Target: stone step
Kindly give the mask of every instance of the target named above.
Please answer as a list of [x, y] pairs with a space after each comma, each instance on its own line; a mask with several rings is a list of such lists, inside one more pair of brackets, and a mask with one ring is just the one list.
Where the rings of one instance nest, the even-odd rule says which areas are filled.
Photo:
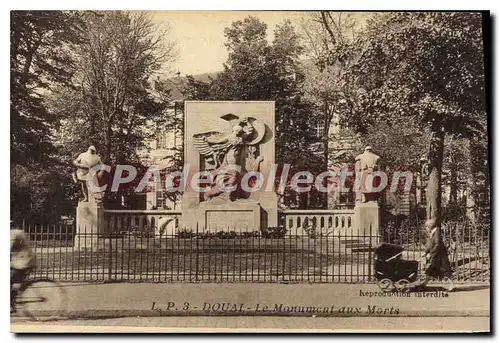
[[351, 252], [365, 252], [374, 251], [376, 247], [363, 240], [351, 239], [347, 239], [345, 240], [340, 240], [341, 244], [345, 245], [347, 249]]
[[365, 242], [360, 239], [342, 239], [339, 241], [343, 244], [350, 244], [363, 242]]
[[367, 243], [369, 242], [359, 239], [361, 240], [340, 240], [340, 242], [341, 244], [350, 245], [369, 244]]
[[368, 244], [367, 246], [365, 246], [354, 248], [350, 248], [350, 251], [353, 252], [368, 252], [372, 251], [372, 252], [376, 249], [372, 246], [371, 248]]

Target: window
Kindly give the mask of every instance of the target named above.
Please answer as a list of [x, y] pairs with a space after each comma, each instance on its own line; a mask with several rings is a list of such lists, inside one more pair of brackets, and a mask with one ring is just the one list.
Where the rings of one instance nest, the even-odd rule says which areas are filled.
[[164, 209], [168, 208], [167, 204], [168, 200], [164, 191], [159, 191], [157, 192], [156, 193], [156, 207], [159, 209]]
[[425, 206], [427, 204], [426, 197], [427, 199], [426, 191], [425, 187], [423, 187], [421, 188], [420, 197], [420, 201], [421, 205]]
[[162, 132], [158, 135], [157, 142], [157, 149], [168, 149], [168, 138], [166, 132]]
[[316, 134], [317, 138], [323, 138], [323, 137], [325, 133], [325, 128], [324, 123], [318, 123], [316, 126]]
[[355, 201], [355, 192], [351, 191], [346, 191], [348, 192], [339, 192], [338, 198], [339, 204], [346, 205], [354, 205]]
[[[156, 195], [156, 205], [155, 209], [171, 209], [168, 205], [172, 203], [170, 199], [168, 197], [168, 190], [165, 189], [165, 185], [163, 181], [160, 181], [159, 188], [156, 188], [155, 197]], [[160, 170], [159, 172], [160, 180], [166, 180], [167, 176], [167, 171], [165, 170]], [[152, 183], [154, 179], [152, 177], [151, 181]]]

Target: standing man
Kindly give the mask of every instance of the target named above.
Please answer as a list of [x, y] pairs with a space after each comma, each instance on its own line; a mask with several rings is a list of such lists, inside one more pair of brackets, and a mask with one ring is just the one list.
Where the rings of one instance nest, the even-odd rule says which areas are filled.
[[452, 281], [452, 271], [446, 247], [438, 231], [439, 230], [434, 219], [430, 219], [425, 222], [426, 243], [425, 245], [426, 249], [424, 255], [426, 261], [425, 266], [425, 274], [426, 278], [424, 284], [425, 285], [430, 277], [444, 280], [448, 280], [450, 284], [448, 288], [449, 292], [454, 290], [454, 285]]
[[97, 155], [95, 146], [91, 145], [86, 152], [81, 154], [73, 161], [73, 165], [78, 168], [76, 174], [77, 181], [81, 183], [83, 198], [82, 202], [88, 202], [89, 198], [88, 182], [92, 181], [91, 179], [92, 175], [90, 175], [90, 169], [97, 165], [102, 164], [100, 157]]

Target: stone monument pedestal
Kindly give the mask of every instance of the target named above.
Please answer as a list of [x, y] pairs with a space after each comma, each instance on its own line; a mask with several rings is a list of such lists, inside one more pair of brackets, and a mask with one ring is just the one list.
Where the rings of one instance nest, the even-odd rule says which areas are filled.
[[356, 203], [354, 210], [354, 226], [355, 224], [353, 235], [359, 235], [359, 239], [364, 239], [366, 242], [371, 241], [371, 245], [375, 247], [378, 245], [380, 238], [380, 208], [378, 202], [374, 201], [372, 201], [365, 203]]
[[96, 247], [99, 245], [99, 237], [103, 234], [105, 229], [104, 227], [105, 223], [104, 218], [104, 209], [102, 203], [97, 203], [93, 201], [87, 202], [79, 202], [76, 212], [76, 224], [75, 247], [79, 249], [85, 248]]
[[[251, 232], [278, 225], [277, 197], [274, 190], [275, 174], [275, 101], [186, 101], [184, 119], [184, 162], [187, 168], [183, 171], [187, 174], [186, 186], [182, 198], [182, 215], [178, 226], [182, 229], [217, 232], [222, 231]], [[230, 199], [217, 199], [228, 195], [210, 195], [211, 200], [203, 202], [199, 187], [193, 187], [192, 177], [201, 171], [213, 172], [227, 166], [238, 166], [238, 177], [229, 183], [242, 182], [246, 172], [260, 172], [262, 176], [262, 183], [248, 194], [240, 194]], [[227, 145], [224, 149], [218, 147], [223, 143]], [[208, 182], [208, 188], [212, 188], [211, 182]], [[240, 191], [245, 189], [238, 185]]]
[[233, 202], [219, 203], [212, 201], [200, 203], [198, 207], [183, 212], [183, 228], [201, 232], [205, 231], [212, 232], [226, 231], [245, 232], [259, 231], [261, 227], [261, 205], [257, 202], [248, 200], [238, 200]]

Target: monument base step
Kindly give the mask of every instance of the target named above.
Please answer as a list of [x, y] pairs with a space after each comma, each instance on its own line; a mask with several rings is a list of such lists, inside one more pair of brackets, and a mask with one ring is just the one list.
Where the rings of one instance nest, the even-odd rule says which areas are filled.
[[365, 252], [374, 251], [376, 247], [376, 245], [375, 244], [371, 244], [368, 242], [364, 240], [358, 239], [360, 240], [351, 239], [347, 239], [349, 240], [340, 240], [341, 244], [345, 245], [347, 249], [348, 249], [352, 252]]

